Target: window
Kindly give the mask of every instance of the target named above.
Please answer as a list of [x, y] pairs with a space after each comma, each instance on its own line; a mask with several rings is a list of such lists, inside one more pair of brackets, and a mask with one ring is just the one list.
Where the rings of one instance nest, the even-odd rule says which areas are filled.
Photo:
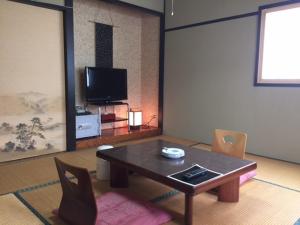
[[256, 85], [295, 85], [300, 86], [300, 3], [277, 4], [270, 6], [264, 6], [260, 8], [260, 24], [258, 49], [256, 71]]

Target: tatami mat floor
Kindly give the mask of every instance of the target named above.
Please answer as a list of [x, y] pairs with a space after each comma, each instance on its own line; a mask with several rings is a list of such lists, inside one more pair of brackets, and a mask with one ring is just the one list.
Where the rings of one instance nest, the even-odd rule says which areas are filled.
[[[244, 225], [276, 225], [293, 224], [300, 218], [300, 165], [261, 157], [247, 154], [247, 159], [255, 161], [258, 163], [257, 175], [255, 179], [247, 183], [241, 188], [240, 199], [239, 203], [221, 203], [217, 201], [215, 196], [206, 193], [196, 196], [194, 204], [194, 224], [201, 225]], [[52, 155], [9, 163], [0, 166], [0, 194], [18, 191], [27, 202], [52, 224], [64, 224], [51, 213], [53, 209], [58, 207], [61, 196], [61, 190], [60, 185], [57, 181], [58, 177]], [[130, 179], [130, 189], [113, 190], [130, 193], [135, 193], [140, 198], [153, 201], [160, 206], [172, 214], [174, 218], [169, 224], [183, 224], [184, 198], [183, 194], [175, 192], [173, 189], [137, 175], [133, 175]], [[96, 149], [87, 149], [69, 153], [60, 153], [56, 155], [62, 160], [71, 164], [88, 168], [90, 172], [95, 170], [96, 160], [95, 153]], [[209, 146], [201, 145], [195, 145], [197, 142], [163, 136], [147, 139], [149, 140], [158, 138], [190, 146], [195, 144], [194, 148], [209, 149]], [[94, 178], [94, 172], [92, 176], [95, 194], [98, 195], [111, 190], [108, 183], [104, 181], [100, 182]], [[121, 144], [133, 144], [146, 140], [140, 140]]]
[[[246, 159], [257, 162], [257, 174], [256, 179], [258, 179], [279, 185], [289, 188], [294, 189], [300, 190], [300, 165], [298, 164], [272, 159], [251, 154], [246, 154]], [[192, 147], [206, 150], [210, 150], [210, 146], [202, 144], [199, 144]]]

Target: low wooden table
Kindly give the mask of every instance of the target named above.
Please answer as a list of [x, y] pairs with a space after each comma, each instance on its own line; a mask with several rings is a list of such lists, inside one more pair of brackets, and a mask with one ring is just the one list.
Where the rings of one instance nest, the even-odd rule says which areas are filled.
[[[227, 202], [238, 202], [239, 198], [239, 176], [247, 172], [253, 170], [257, 167], [256, 163], [248, 160], [242, 160], [217, 153], [201, 150], [180, 145], [173, 143], [160, 140], [156, 140], [134, 145], [130, 145], [97, 152], [97, 156], [110, 162], [111, 187], [128, 187], [128, 170], [134, 171], [139, 174], [176, 189], [185, 193], [185, 224], [192, 225], [193, 203], [193, 196], [212, 189], [218, 187], [218, 201]], [[194, 165], [197, 164], [208, 169], [221, 173], [222, 175], [203, 183], [193, 186], [187, 184], [173, 179], [167, 176], [186, 169]], [[160, 155], [162, 147], [172, 147], [184, 149], [186, 154], [184, 158], [174, 160], [168, 159]]]

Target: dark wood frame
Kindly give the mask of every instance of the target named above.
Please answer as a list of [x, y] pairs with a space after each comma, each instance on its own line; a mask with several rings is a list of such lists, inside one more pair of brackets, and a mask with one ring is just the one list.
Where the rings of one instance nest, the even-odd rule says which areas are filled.
[[161, 134], [163, 131], [163, 116], [164, 96], [164, 67], [165, 47], [165, 31], [164, 33], [165, 25], [165, 16], [166, 15], [162, 14], [160, 16], [160, 42], [159, 69], [159, 110], [158, 121], [158, 125], [161, 130]]
[[216, 19], [200, 22], [195, 23], [181, 26], [165, 29], [165, 32], [168, 32], [180, 30], [190, 28], [207, 25], [216, 23], [229, 21], [243, 18], [250, 17], [258, 15], [258, 12], [250, 12], [248, 13], [242, 14], [226, 17]]
[[254, 86], [259, 86], [278, 87], [300, 87], [300, 83], [259, 83], [258, 80], [259, 60], [260, 39], [261, 29], [262, 11], [266, 9], [274, 8], [282, 6], [289, 5], [297, 3], [300, 3], [300, 0], [295, 0], [291, 1], [287, 1], [276, 3], [265, 5], [259, 7], [258, 16], [257, 34], [256, 47], [255, 69], [254, 80]]
[[73, 16], [73, 0], [65, 0], [65, 6], [56, 5], [45, 3], [38, 2], [27, 0], [9, 0], [11, 1], [34, 6], [61, 11], [63, 12], [64, 19], [63, 24], [64, 22], [64, 43], [65, 65], [65, 91], [66, 113], [66, 135], [67, 151], [73, 151], [76, 149], [76, 145], [75, 114], [76, 116], [75, 107], [75, 91], [74, 68], [74, 39]]

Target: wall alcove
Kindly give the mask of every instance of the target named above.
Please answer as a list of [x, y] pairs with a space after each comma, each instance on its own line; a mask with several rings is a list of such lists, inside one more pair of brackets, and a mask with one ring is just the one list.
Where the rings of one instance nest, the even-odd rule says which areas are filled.
[[[162, 103], [161, 93], [162, 83], [162, 73], [161, 30], [163, 26], [163, 18], [162, 14], [148, 10], [146, 10], [120, 2], [114, 3], [96, 0], [78, 0], [74, 2], [74, 26], [75, 56], [76, 105], [85, 105], [84, 89], [83, 84], [83, 75], [85, 66], [96, 66], [96, 44], [95, 23], [112, 26], [112, 68], [123, 68], [127, 69], [128, 95], [127, 103], [133, 108], [141, 109], [143, 113], [143, 125], [151, 120], [151, 129], [144, 129], [139, 132], [129, 132], [124, 129], [127, 125], [127, 121], [115, 123], [110, 123], [102, 124], [102, 137], [83, 140], [77, 140], [77, 148], [91, 147], [96, 146], [102, 143], [113, 143], [122, 140], [128, 140], [134, 138], [157, 135], [161, 133]], [[102, 111], [113, 112], [120, 115], [126, 115], [126, 107], [102, 107]], [[88, 110], [95, 114], [99, 108], [89, 104]]]

